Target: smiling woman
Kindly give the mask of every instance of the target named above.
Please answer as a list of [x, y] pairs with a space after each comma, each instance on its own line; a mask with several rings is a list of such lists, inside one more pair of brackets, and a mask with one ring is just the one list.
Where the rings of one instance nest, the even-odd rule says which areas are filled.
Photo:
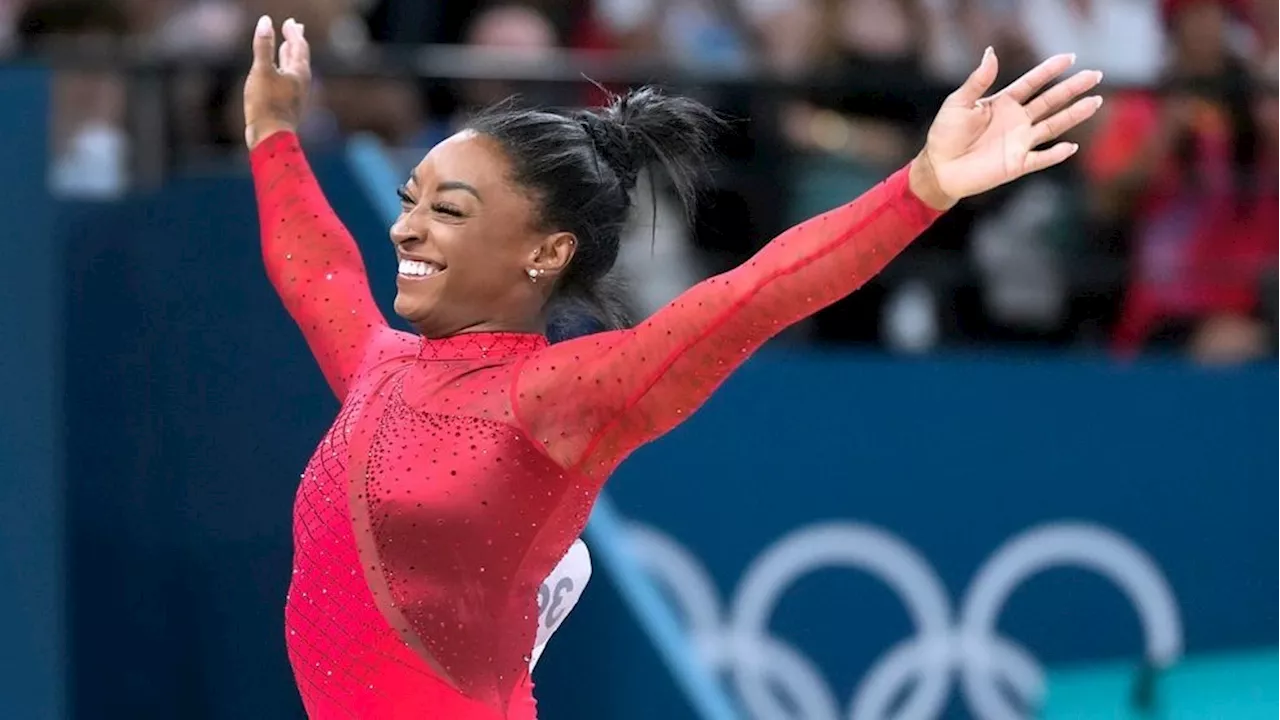
[[857, 289], [957, 200], [1066, 160], [1076, 147], [1063, 143], [1036, 150], [1097, 111], [1099, 99], [1075, 99], [1101, 80], [1090, 71], [1038, 92], [1072, 64], [1071, 56], [1053, 57], [997, 95], [984, 97], [999, 69], [990, 50], [968, 81], [945, 102], [917, 159], [863, 197], [781, 234], [745, 265], [696, 286], [642, 323], [548, 346], [544, 323], [548, 303], [567, 297], [594, 299], [616, 256], [637, 175], [658, 162], [686, 198], [704, 161], [714, 115], [693, 101], [642, 89], [617, 98], [604, 110], [568, 114], [498, 109], [431, 151], [401, 190], [402, 208], [390, 234], [401, 262], [395, 308], [420, 334], [393, 332], [375, 307], [356, 245], [326, 203], [294, 136], [310, 76], [303, 27], [287, 20], [277, 67], [272, 22], [264, 17], [254, 39], [254, 65], [245, 86], [246, 119], [268, 273], [343, 405], [302, 478], [296, 503], [294, 571], [286, 608], [289, 653], [306, 709], [312, 718], [450, 718], [454, 720], [529, 720], [536, 715], [529, 672], [539, 635], [538, 589], [581, 532], [602, 485], [623, 458], [687, 419], [752, 352], [784, 328]]
[[[704, 165], [717, 119], [707, 108], [686, 99], [665, 97], [653, 89], [643, 89], [620, 99], [599, 113], [564, 114], [514, 110], [501, 106], [472, 120], [471, 128], [437, 145], [419, 164], [400, 193], [402, 213], [390, 231], [401, 260], [412, 261], [401, 275], [395, 310], [428, 338], [470, 331], [544, 332], [547, 308], [556, 300], [575, 299], [610, 330], [627, 325], [625, 314], [607, 300], [601, 282], [618, 257], [621, 236], [641, 167], [660, 162], [687, 208], [692, 204], [696, 181]], [[435, 283], [415, 282], [430, 277]]]

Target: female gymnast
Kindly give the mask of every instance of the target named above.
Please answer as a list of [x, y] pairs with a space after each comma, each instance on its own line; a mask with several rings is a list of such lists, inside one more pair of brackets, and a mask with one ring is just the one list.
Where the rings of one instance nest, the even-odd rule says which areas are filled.
[[375, 305], [357, 246], [325, 201], [295, 137], [311, 75], [303, 26], [286, 20], [277, 59], [273, 23], [264, 16], [255, 32], [253, 66], [245, 85], [246, 132], [260, 213], [262, 249], [268, 274], [343, 406], [300, 479], [294, 515], [295, 560], [286, 607], [287, 647], [305, 707], [311, 718], [437, 718], [447, 720], [530, 720], [536, 716], [529, 667], [538, 632], [539, 587], [578, 537], [604, 481], [628, 454], [688, 418], [727, 376], [771, 336], [864, 284], [956, 201], [1062, 162], [1078, 148], [1054, 139], [1094, 114], [1102, 100], [1082, 96], [1100, 82], [1099, 72], [1082, 72], [1040, 93], [1074, 62], [1072, 55], [1053, 56], [999, 93], [985, 95], [997, 76], [997, 59], [990, 49], [967, 81], [944, 102], [916, 159], [860, 198], [783, 233], [743, 266], [699, 284], [642, 323], [549, 345], [544, 336], [547, 303], [570, 298], [589, 306], [616, 258], [638, 173], [653, 162], [662, 165], [686, 201], [708, 151], [715, 115], [691, 100], [639, 89], [598, 111], [563, 114], [509, 109], [491, 112], [429, 152], [399, 191], [403, 207], [389, 234], [399, 265], [395, 310], [418, 334], [392, 331]]

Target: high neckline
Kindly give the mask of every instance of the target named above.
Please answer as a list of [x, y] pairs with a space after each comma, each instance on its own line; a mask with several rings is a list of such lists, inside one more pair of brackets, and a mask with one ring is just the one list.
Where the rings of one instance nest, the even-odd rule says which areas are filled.
[[442, 338], [421, 338], [418, 359], [427, 360], [491, 359], [530, 353], [546, 347], [548, 342], [544, 335], [533, 333], [498, 332], [478, 332], [474, 333], [463, 333]]

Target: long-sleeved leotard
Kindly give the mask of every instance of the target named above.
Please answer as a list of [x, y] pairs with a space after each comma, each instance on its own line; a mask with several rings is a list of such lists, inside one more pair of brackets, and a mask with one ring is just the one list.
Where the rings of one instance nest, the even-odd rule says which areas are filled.
[[344, 405], [301, 478], [295, 509], [295, 560], [286, 613], [288, 651], [305, 705], [311, 718], [449, 718], [457, 720], [527, 720], [535, 716], [528, 671], [537, 625], [538, 586], [584, 528], [591, 505], [608, 475], [632, 450], [664, 433], [690, 415], [749, 354], [780, 330], [857, 289], [938, 217], [909, 191], [905, 169], [855, 201], [787, 231], [740, 268], [700, 284], [632, 330], [604, 333], [550, 346], [541, 335], [475, 333], [426, 340], [391, 330], [374, 306], [357, 248], [325, 202], [292, 133], [279, 133], [262, 142], [252, 153], [267, 271]]

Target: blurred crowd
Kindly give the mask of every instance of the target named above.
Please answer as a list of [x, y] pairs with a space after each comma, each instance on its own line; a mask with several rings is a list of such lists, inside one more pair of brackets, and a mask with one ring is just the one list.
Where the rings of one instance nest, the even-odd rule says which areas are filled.
[[[785, 226], [848, 199], [911, 157], [944, 92], [971, 69], [985, 46], [995, 46], [1005, 75], [1013, 77], [1050, 52], [1077, 51], [1081, 65], [1105, 70], [1111, 95], [1099, 118], [1078, 134], [1085, 149], [1078, 161], [956, 209], [872, 286], [818, 316], [797, 334], [829, 342], [872, 342], [903, 351], [994, 342], [1107, 348], [1124, 357], [1152, 348], [1173, 349], [1207, 363], [1234, 363], [1275, 353], [1277, 226], [1277, 4], [1274, 0], [539, 0], [484, 2], [409, 0], [0, 0], [0, 50], [33, 52], [44, 37], [59, 36], [83, 45], [123, 38], [158, 55], [214, 59], [246, 56], [252, 22], [261, 14], [301, 20], [318, 56], [355, 57], [381, 46], [462, 45], [499, 51], [513, 66], [536, 63], [562, 50], [617, 51], [664, 58], [678, 70], [729, 69], [773, 79], [759, 89], [663, 81], [743, 120], [722, 140], [724, 163], [689, 225], [654, 187], [656, 228], [646, 216], [623, 261], [644, 312], [705, 276], [739, 262]], [[417, 155], [464, 123], [468, 113], [519, 90], [533, 103], [586, 104], [601, 98], [596, 86], [526, 88], [503, 79], [442, 81], [409, 74], [376, 78], [320, 76], [304, 138], [318, 147], [364, 131]], [[131, 80], [120, 73], [67, 71], [57, 80], [52, 185], [66, 194], [109, 198], [129, 188]], [[181, 156], [238, 151], [242, 135], [239, 74], [187, 68], [166, 79], [167, 146]]]

